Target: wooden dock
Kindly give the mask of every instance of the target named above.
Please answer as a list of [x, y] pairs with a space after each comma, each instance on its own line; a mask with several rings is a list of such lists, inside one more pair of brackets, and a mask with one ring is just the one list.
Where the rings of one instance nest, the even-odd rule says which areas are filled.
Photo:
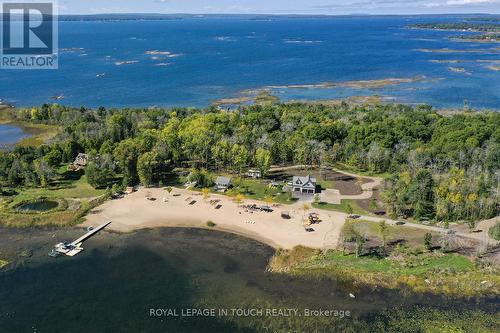
[[74, 241], [70, 243], [68, 242], [64, 242], [56, 244], [53, 250], [49, 254], [49, 256], [55, 257], [59, 255], [63, 254], [67, 256], [74, 256], [84, 250], [81, 246], [84, 241], [90, 238], [102, 230], [110, 224], [111, 224], [111, 220], [89, 231], [84, 235]]

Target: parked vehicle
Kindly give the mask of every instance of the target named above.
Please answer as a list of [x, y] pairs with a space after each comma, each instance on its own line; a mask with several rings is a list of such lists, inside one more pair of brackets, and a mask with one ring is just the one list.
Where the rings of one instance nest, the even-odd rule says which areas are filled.
[[271, 207], [264, 205], [262, 206], [260, 206], [260, 210], [266, 212], [273, 212], [273, 209]]
[[285, 211], [281, 212], [281, 217], [284, 219], [290, 219], [291, 217], [289, 212], [288, 211]]

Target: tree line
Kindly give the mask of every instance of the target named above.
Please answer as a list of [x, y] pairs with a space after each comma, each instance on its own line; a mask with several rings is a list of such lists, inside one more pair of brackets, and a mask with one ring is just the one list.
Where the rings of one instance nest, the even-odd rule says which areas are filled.
[[499, 198], [500, 134], [500, 115], [495, 112], [458, 112], [443, 114], [426, 105], [412, 106], [395, 104], [381, 105], [353, 105], [346, 103], [331, 105], [293, 103], [285, 104], [244, 106], [235, 111], [223, 111], [213, 107], [204, 109], [184, 108], [162, 109], [104, 109], [73, 108], [56, 105], [49, 105], [12, 111], [12, 116], [18, 120], [61, 126], [61, 132], [53, 142], [38, 147], [20, 148], [0, 154], [0, 182], [5, 186], [47, 186], [55, 175], [54, 170], [62, 163], [70, 163], [80, 151], [90, 155], [86, 171], [88, 182], [95, 187], [106, 187], [120, 179], [124, 185], [149, 184], [167, 181], [172, 169], [178, 167], [242, 173], [249, 167], [258, 168], [264, 175], [271, 165], [286, 165], [295, 164], [321, 166], [340, 163], [363, 171], [388, 174], [383, 198], [389, 213], [430, 219], [451, 220], [487, 218], [498, 214]]

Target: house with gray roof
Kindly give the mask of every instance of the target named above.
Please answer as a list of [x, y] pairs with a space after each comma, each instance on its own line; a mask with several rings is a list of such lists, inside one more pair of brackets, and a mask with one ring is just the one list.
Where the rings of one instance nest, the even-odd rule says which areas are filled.
[[68, 168], [73, 171], [77, 171], [81, 170], [85, 168], [88, 162], [88, 155], [83, 153], [79, 153], [75, 159], [75, 160]]
[[313, 196], [315, 193], [316, 187], [317, 181], [316, 183], [316, 178], [309, 175], [305, 176], [294, 176], [291, 184], [293, 196], [298, 195], [302, 196], [305, 195], [309, 195]]
[[231, 179], [228, 177], [220, 176], [216, 178], [215, 185], [215, 189], [218, 191], [225, 191], [231, 187], [232, 183], [231, 184]]

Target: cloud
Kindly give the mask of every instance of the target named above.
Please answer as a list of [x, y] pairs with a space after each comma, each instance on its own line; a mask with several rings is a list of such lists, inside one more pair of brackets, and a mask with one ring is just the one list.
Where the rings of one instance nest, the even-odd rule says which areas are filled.
[[500, 3], [500, 0], [439, 0], [432, 2], [428, 2], [428, 0], [415, 0], [411, 1], [403, 0], [362, 0], [358, 1], [351, 1], [332, 4], [320, 5], [313, 6], [310, 8], [326, 10], [345, 9], [364, 8], [373, 9], [396, 8], [416, 8], [423, 7], [427, 8], [438, 7], [445, 7], [468, 6]]
[[500, 3], [500, 0], [448, 0], [445, 2], [433, 2], [424, 4], [424, 6], [429, 8], [436, 7], [446, 7], [467, 6], [480, 5], [491, 4]]
[[446, 5], [455, 6], [480, 4], [487, 3], [494, 3], [498, 1], [492, 0], [448, 0], [446, 3]]
[[[405, 6], [408, 4], [406, 1], [396, 0], [372, 0], [368, 1], [359, 1], [347, 2], [332, 4], [320, 5], [312, 6], [312, 8], [321, 9], [330, 9], [343, 8], [364, 7], [368, 7], [366, 6], [373, 7], [387, 5], [400, 5]], [[424, 0], [422, 0], [411, 1], [414, 2], [420, 2]]]

